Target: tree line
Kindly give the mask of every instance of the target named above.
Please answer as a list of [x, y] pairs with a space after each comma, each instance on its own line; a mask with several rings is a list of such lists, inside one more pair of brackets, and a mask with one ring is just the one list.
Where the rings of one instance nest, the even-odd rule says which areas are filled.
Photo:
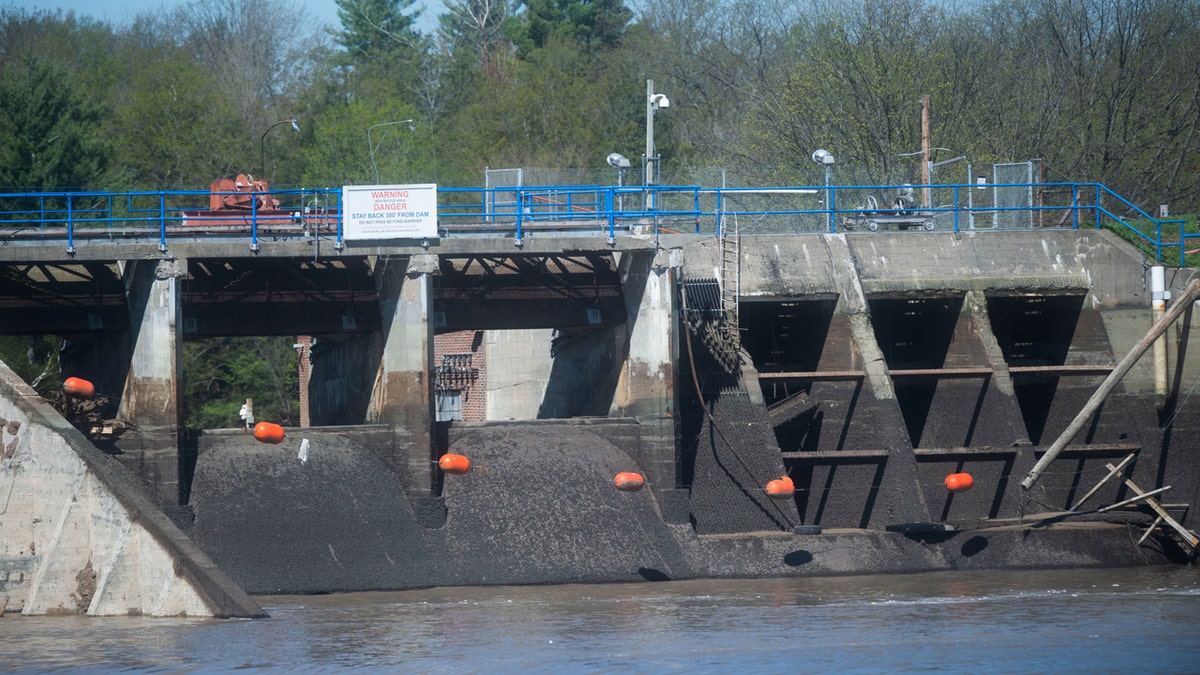
[[[756, 185], [812, 185], [824, 178], [809, 156], [819, 147], [834, 153], [839, 170], [871, 184], [920, 183], [922, 98], [929, 96], [932, 144], [977, 164], [1041, 159], [1047, 181], [1101, 182], [1147, 210], [1166, 203], [1173, 213], [1196, 212], [1200, 198], [1200, 0], [636, 0], [447, 0], [433, 30], [420, 31], [415, 0], [337, 0], [339, 25], [321, 25], [298, 0], [199, 0], [115, 24], [72, 13], [0, 8], [0, 191], [205, 189], [217, 177], [249, 172], [277, 187], [325, 187], [378, 182], [481, 185], [485, 167], [603, 168], [606, 155], [618, 151], [636, 161], [644, 149], [647, 78], [672, 101], [654, 123], [664, 174], [724, 166]], [[186, 400], [193, 426], [231, 425], [245, 396], [270, 405], [273, 420], [293, 424], [295, 355], [290, 339], [232, 346], [228, 341], [185, 344]], [[41, 388], [57, 386], [57, 337], [0, 337], [0, 357]]]
[[[340, 26], [322, 26], [295, 0], [215, 0], [146, 13], [120, 26], [69, 13], [0, 8], [0, 189], [204, 189], [214, 177], [251, 172], [279, 187], [329, 187], [374, 181], [480, 185], [485, 167], [600, 167], [610, 151], [640, 157], [645, 133], [645, 79], [670, 96], [671, 110], [656, 117], [656, 139], [665, 172], [692, 167], [730, 167], [778, 184], [817, 184], [821, 177], [809, 158], [815, 148], [827, 148], [859, 181], [918, 182], [921, 98], [929, 95], [932, 144], [979, 164], [1040, 159], [1050, 181], [1100, 181], [1144, 207], [1168, 203], [1174, 212], [1194, 211], [1200, 196], [1200, 4], [1195, 0], [1007, 0], [1000, 2], [912, 0], [640, 0], [634, 8], [618, 0], [449, 0], [430, 32], [418, 30], [416, 0], [337, 0]], [[263, 136], [272, 124], [295, 117], [301, 133], [286, 126]], [[369, 146], [367, 130], [375, 125], [411, 119], [413, 124], [378, 127]]]

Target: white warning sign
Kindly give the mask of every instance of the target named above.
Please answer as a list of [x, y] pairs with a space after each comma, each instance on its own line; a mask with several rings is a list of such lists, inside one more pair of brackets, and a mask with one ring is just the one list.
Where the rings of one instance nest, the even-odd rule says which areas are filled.
[[342, 190], [343, 238], [349, 240], [412, 238], [437, 238], [437, 188], [436, 184], [344, 186]]

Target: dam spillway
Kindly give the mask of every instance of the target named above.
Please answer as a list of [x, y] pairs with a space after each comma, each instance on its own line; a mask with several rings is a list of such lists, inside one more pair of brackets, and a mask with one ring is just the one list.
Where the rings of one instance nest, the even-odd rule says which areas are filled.
[[[1144, 261], [1132, 247], [1107, 231], [1047, 230], [1012, 232], [884, 232], [744, 237], [738, 248], [737, 354], [715, 325], [721, 308], [694, 304], [722, 282], [722, 242], [710, 236], [641, 234], [616, 240], [529, 235], [521, 247], [484, 238], [315, 254], [311, 242], [283, 242], [251, 253], [221, 244], [190, 242], [163, 253], [42, 260], [43, 265], [87, 279], [75, 289], [51, 272], [54, 298], [75, 298], [40, 313], [38, 331], [75, 335], [80, 348], [67, 366], [120, 396], [121, 415], [141, 422], [117, 443], [112, 457], [134, 469], [141, 485], [216, 564], [251, 593], [341, 591], [443, 585], [655, 580], [697, 577], [837, 574], [1001, 567], [1129, 565], [1187, 557], [1166, 534], [1131, 545], [1152, 520], [1142, 513], [1060, 516], [1119, 460], [1133, 454], [1128, 473], [1146, 486], [1172, 485], [1174, 509], [1186, 525], [1198, 488], [1192, 439], [1198, 420], [1182, 396], [1200, 367], [1187, 350], [1190, 315], [1170, 333], [1171, 393], [1157, 394], [1149, 361], [1138, 364], [1033, 491], [1022, 492], [1017, 483], [1152, 321]], [[181, 444], [176, 349], [189, 335], [307, 335], [316, 337], [307, 396], [313, 427], [289, 429], [286, 443], [265, 447], [241, 431], [211, 429]], [[35, 302], [27, 265], [5, 250], [9, 327]], [[434, 462], [444, 451], [470, 455], [475, 467], [464, 477], [441, 475]], [[612, 489], [612, 475], [625, 469], [644, 473], [648, 488], [632, 495]], [[785, 473], [796, 482], [794, 500], [768, 499], [762, 484]], [[947, 493], [942, 478], [964, 470], [976, 478], [971, 492]], [[1092, 497], [1097, 506], [1128, 496], [1115, 481]], [[1190, 281], [1191, 270], [1170, 270], [1167, 286], [1178, 291]], [[952, 526], [921, 535], [896, 529], [916, 524]]]

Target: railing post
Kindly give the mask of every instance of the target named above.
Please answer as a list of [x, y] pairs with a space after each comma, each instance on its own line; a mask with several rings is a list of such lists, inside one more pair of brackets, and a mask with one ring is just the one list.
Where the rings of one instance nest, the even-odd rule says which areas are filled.
[[1071, 187], [1072, 195], [1072, 209], [1073, 229], [1078, 230], [1079, 228], [1079, 213], [1078, 190], [1078, 185], [1073, 183]]
[[607, 188], [604, 193], [605, 205], [605, 209], [607, 213], [608, 223], [608, 235], [607, 242], [611, 247], [615, 242], [615, 236], [614, 232], [615, 224], [615, 214], [613, 208], [614, 199], [613, 188]]
[[831, 186], [829, 189], [829, 231], [832, 235], [837, 233], [836, 222], [836, 188]]
[[1093, 206], [1093, 210], [1095, 215], [1095, 229], [1099, 230], [1102, 226], [1101, 219], [1101, 193], [1100, 184], [1094, 184], [1095, 190], [1095, 197]]
[[715, 222], [715, 233], [718, 238], [722, 236], [723, 222], [723, 195], [724, 191], [718, 188], [717, 192]]
[[699, 235], [700, 229], [700, 220], [701, 216], [700, 203], [700, 196], [701, 190], [697, 188], [694, 192], [694, 201], [695, 223], [695, 233]]
[[515, 225], [516, 229], [515, 234], [515, 245], [519, 247], [523, 246], [522, 224], [524, 207], [523, 202], [524, 196], [521, 190], [519, 189], [515, 191], [515, 206], [516, 204]]
[[1178, 235], [1180, 249], [1178, 267], [1186, 267], [1186, 263], [1185, 259], [1186, 255], [1186, 236], [1184, 230], [1185, 221], [1178, 221], [1179, 225], [1179, 237]]
[[259, 247], [257, 237], [257, 212], [258, 200], [257, 195], [252, 197], [251, 205], [252, 203], [251, 216], [252, 238], [250, 249], [253, 252], [259, 252]]
[[336, 226], [336, 233], [335, 250], [340, 251], [344, 250], [345, 246], [343, 238], [343, 232], [345, 205], [342, 195], [339, 192]]
[[960, 186], [957, 185], [953, 187], [953, 205], [954, 209], [953, 216], [953, 229], [956, 233], [960, 231], [959, 224]]
[[66, 220], [67, 226], [68, 244], [66, 250], [68, 254], [72, 255], [76, 252], [73, 243], [73, 228], [72, 205], [72, 197], [69, 193], [67, 196], [67, 209]]
[[160, 234], [159, 251], [163, 253], [167, 252], [166, 235], [165, 192], [159, 192], [159, 224]]

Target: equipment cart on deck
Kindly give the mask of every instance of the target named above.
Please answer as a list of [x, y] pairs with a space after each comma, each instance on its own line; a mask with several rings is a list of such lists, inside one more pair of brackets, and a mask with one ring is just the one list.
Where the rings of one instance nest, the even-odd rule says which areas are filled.
[[934, 229], [934, 212], [899, 212], [886, 210], [855, 210], [843, 221], [848, 230], [865, 226], [868, 230], [873, 231], [893, 226], [903, 230], [915, 227], [930, 231]]
[[919, 228], [929, 231], [935, 229], [934, 212], [913, 210], [912, 188], [906, 187], [901, 189], [890, 208], [880, 208], [874, 197], [868, 197], [866, 204], [849, 211], [843, 222], [846, 229], [854, 229], [864, 227], [872, 232], [892, 225], [899, 229]]

